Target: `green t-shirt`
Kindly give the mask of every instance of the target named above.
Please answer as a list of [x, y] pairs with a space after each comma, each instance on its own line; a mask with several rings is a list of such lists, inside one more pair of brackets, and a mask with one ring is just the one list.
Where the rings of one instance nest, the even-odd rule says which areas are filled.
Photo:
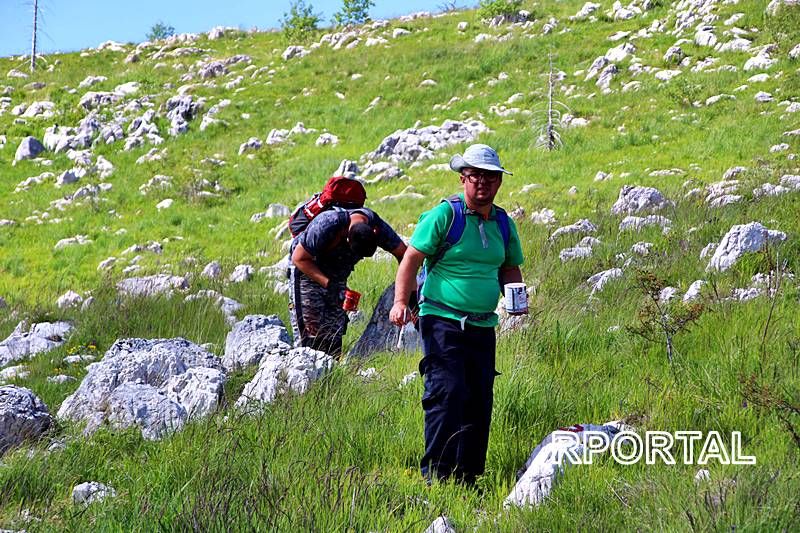
[[[524, 262], [519, 236], [514, 223], [509, 217], [510, 239], [506, 250], [498, 224], [494, 219], [495, 211], [493, 206], [490, 220], [482, 221], [479, 215], [467, 215], [465, 230], [460, 240], [450, 248], [428, 273], [423, 289], [423, 299], [430, 299], [469, 314], [487, 313], [495, 311], [500, 294], [499, 268], [518, 266]], [[437, 206], [421, 215], [410, 241], [410, 245], [430, 257], [434, 255], [444, 242], [453, 212], [448, 202], [442, 202]], [[433, 315], [458, 320], [463, 316], [434, 306], [423, 301], [420, 308], [420, 315]], [[491, 318], [481, 321], [467, 321], [475, 326], [494, 327], [498, 322], [497, 314], [493, 314]], [[481, 238], [480, 226], [482, 222], [486, 242]]]

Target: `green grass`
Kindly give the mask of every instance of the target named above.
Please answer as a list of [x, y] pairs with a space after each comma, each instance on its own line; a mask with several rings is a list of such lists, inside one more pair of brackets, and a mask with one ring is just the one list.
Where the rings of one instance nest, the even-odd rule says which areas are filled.
[[[45, 379], [60, 372], [82, 379], [86, 364], [67, 366], [61, 360], [70, 353], [104, 353], [118, 337], [183, 337], [223, 353], [227, 325], [211, 302], [183, 303], [182, 298], [119, 300], [113, 286], [128, 263], [119, 253], [135, 243], [162, 242], [163, 255], [141, 252], [142, 273], [192, 274], [192, 290], [216, 289], [246, 305], [241, 314], [276, 313], [287, 321], [286, 302], [262, 273], [244, 285], [204, 280], [197, 275], [208, 261], [219, 260], [226, 275], [239, 263], [268, 266], [282, 258], [281, 244], [269, 232], [280, 220], [248, 221], [273, 201], [292, 206], [314, 192], [343, 159], [357, 159], [397, 129], [468, 117], [481, 119], [494, 131], [479, 139], [496, 147], [513, 176], [505, 179], [497, 202], [507, 208], [554, 209], [560, 226], [586, 217], [598, 225], [601, 242], [591, 259], [562, 264], [557, 253], [579, 240], [571, 236], [548, 242], [551, 229], [518, 220], [525, 256], [524, 277], [535, 288], [533, 325], [500, 338], [494, 415], [487, 467], [478, 492], [447, 483], [426, 487], [416, 471], [423, 445], [420, 379], [400, 389], [399, 380], [417, 367], [419, 356], [384, 354], [340, 366], [303, 396], [284, 397], [252, 417], [230, 409], [253, 369], [229, 376], [223, 410], [158, 443], [144, 441], [136, 431], [103, 431], [84, 439], [80, 427], [61, 423], [41, 441], [4, 455], [0, 469], [0, 526], [35, 531], [87, 530], [150, 531], [155, 529], [421, 531], [442, 512], [462, 530], [795, 530], [800, 527], [798, 445], [791, 431], [800, 431], [800, 417], [781, 405], [798, 405], [800, 385], [798, 288], [788, 281], [775, 298], [736, 304], [711, 298], [697, 324], [675, 337], [676, 364], [669, 366], [664, 347], [627, 332], [645, 299], [635, 284], [634, 267], [591, 300], [583, 283], [593, 273], [622, 264], [616, 256], [641, 240], [654, 243], [651, 254], [636, 264], [684, 291], [696, 279], [710, 279], [721, 298], [779, 258], [792, 273], [800, 270], [798, 194], [755, 200], [749, 190], [799, 169], [785, 154], [769, 154], [770, 146], [786, 141], [796, 153], [798, 142], [781, 134], [798, 126], [774, 104], [757, 104], [752, 97], [761, 89], [781, 100], [799, 99], [798, 64], [786, 55], [797, 40], [790, 14], [779, 20], [763, 18], [766, 1], [717, 6], [720, 21], [739, 11], [746, 14], [738, 27], [765, 29], [751, 35], [755, 46], [776, 42], [782, 51], [767, 83], [749, 83], [744, 54], [722, 54], [719, 64], [737, 65], [738, 72], [690, 73], [663, 84], [647, 73], [632, 77], [625, 62], [611, 88], [637, 79], [640, 91], [602, 95], [594, 83], [573, 75], [616, 44], [606, 38], [618, 30], [637, 31], [657, 18], [675, 24], [667, 4], [630, 21], [569, 22], [584, 2], [569, 0], [525, 5], [539, 16], [530, 38], [517, 28], [506, 42], [473, 43], [477, 33], [506, 34], [481, 25], [474, 11], [398, 24], [414, 32], [382, 46], [335, 51], [322, 46], [306, 58], [283, 62], [279, 55], [287, 45], [277, 33], [240, 34], [194, 44], [216, 59], [244, 53], [277, 72], [252, 79], [242, 63], [231, 68], [231, 78], [245, 75], [240, 91], [198, 85], [190, 94], [207, 97], [206, 108], [227, 97], [233, 102], [216, 117], [229, 123], [199, 132], [199, 117], [186, 135], [166, 139], [164, 161], [136, 165], [149, 146], [122, 153], [120, 143], [94, 148], [116, 166], [99, 204], [53, 211], [50, 202], [97, 178], [56, 189], [51, 181], [14, 194], [18, 182], [47, 170], [57, 174], [72, 166], [64, 154], [52, 156], [52, 167], [11, 163], [18, 142], [25, 134], [40, 137], [50, 124], [75, 125], [85, 115], [76, 104], [85, 91], [67, 92], [89, 74], [109, 77], [91, 90], [109, 90], [126, 81], [139, 81], [157, 108], [176, 92], [182, 74], [198, 57], [125, 64], [123, 53], [57, 54], [46, 59], [55, 69], [32, 77], [48, 85], [37, 92], [23, 88], [30, 80], [7, 79], [13, 104], [49, 99], [57, 103], [57, 117], [18, 124], [9, 113], [0, 116], [0, 130], [9, 140], [0, 151], [0, 218], [19, 222], [0, 229], [0, 293], [10, 305], [0, 312], [0, 338], [11, 332], [19, 320], [72, 319], [77, 329], [64, 346], [26, 362], [32, 375], [15, 383], [31, 388], [54, 412], [78, 384], [54, 385]], [[695, 484], [697, 466], [621, 466], [604, 457], [596, 465], [570, 468], [543, 506], [504, 512], [502, 504], [527, 456], [541, 439], [558, 426], [625, 418], [640, 430], [742, 431], [744, 452], [758, 458], [757, 466], [709, 466], [711, 482]], [[551, 52], [573, 95], [561, 98], [575, 116], [590, 119], [590, 126], [563, 131], [564, 149], [546, 153], [535, 148], [536, 133], [527, 116], [497, 117], [487, 109], [522, 91], [524, 109], [542, 108], [547, 56]], [[406, 179], [368, 186], [369, 203], [412, 184], [428, 200], [375, 205], [381, 216], [407, 237], [421, 212], [458, 188], [453, 173], [425, 170], [464, 147], [452, 147], [418, 168], [406, 168]], [[698, 255], [707, 242], [717, 242], [732, 225], [754, 220], [789, 234], [783, 247], [744, 259], [728, 272], [709, 275]], [[673, 220], [672, 232], [619, 233], [610, 209], [623, 184], [654, 185], [678, 203], [663, 214]], [[736, 164], [744, 166], [740, 203], [715, 210], [684, 196], [686, 180], [709, 185]], [[315, 147], [315, 133], [256, 153], [253, 160], [236, 155], [240, 143], [298, 123], [340, 136], [339, 146]], [[394, 261], [364, 261], [349, 280], [363, 294], [362, 307], [370, 310], [395, 273]], [[89, 479], [113, 485], [118, 498], [83, 509], [70, 504], [71, 487]], [[677, 37], [663, 33], [634, 41], [643, 64], [664, 68], [662, 56]], [[94, 293], [96, 304], [85, 312], [57, 310], [55, 300], [69, 289]], [[200, 178], [217, 181], [230, 192], [217, 200], [196, 200], [188, 192]], [[173, 177], [173, 189], [141, 195], [138, 188], [157, 173]], [[85, 233], [92, 244], [53, 251], [58, 239]], [[737, 99], [695, 108], [690, 103], [722, 92]], [[28, 216], [48, 211], [60, 224], [23, 223]], [[121, 259], [110, 273], [97, 272], [97, 264], [111, 255]], [[552, 15], [561, 22], [554, 34], [541, 36], [541, 25]], [[683, 168], [684, 176], [650, 177], [651, 170]], [[357, 371], [372, 365], [380, 371], [377, 381], [365, 381]], [[686, 43], [683, 51], [699, 60], [712, 52]], [[350, 327], [344, 345], [353, 345], [365, 326]], [[0, 73], [21, 65], [17, 59], [0, 58]], [[154, 205], [166, 197], [176, 200], [172, 208], [158, 213]], [[746, 386], [749, 379], [771, 392], [760, 397]], [[207, 156], [227, 161], [221, 168], [200, 163]], [[53, 439], [67, 443], [64, 451], [46, 452]], [[598, 170], [614, 173], [609, 181], [593, 182]], [[503, 72], [510, 78], [491, 87], [487, 81]], [[528, 194], [517, 194], [529, 182], [542, 185]], [[383, 98], [374, 110], [362, 113], [376, 95]], [[426, 77], [438, 81], [435, 87], [418, 87]], [[459, 96], [447, 111], [433, 108]], [[455, 31], [460, 20], [470, 21], [466, 32]], [[24, 510], [42, 521], [25, 521]]]

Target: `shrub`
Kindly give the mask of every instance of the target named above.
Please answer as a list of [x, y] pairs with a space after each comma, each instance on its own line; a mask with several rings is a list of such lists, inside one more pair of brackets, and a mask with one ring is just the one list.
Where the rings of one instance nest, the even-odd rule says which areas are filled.
[[480, 19], [492, 19], [498, 16], [508, 16], [517, 14], [521, 8], [522, 4], [522, 0], [481, 0], [479, 9], [478, 10], [478, 15]]
[[294, 0], [291, 5], [289, 12], [284, 14], [281, 25], [285, 38], [291, 42], [305, 42], [309, 41], [318, 28], [318, 25], [321, 19], [321, 15], [313, 12], [313, 6], [310, 4], [307, 5], [304, 0]]
[[148, 32], [146, 36], [149, 41], [153, 41], [167, 38], [175, 34], [175, 27], [168, 25], [161, 21], [159, 21], [151, 27], [150, 31]]
[[343, 0], [342, 9], [333, 15], [333, 23], [337, 26], [341, 26], [358, 24], [362, 24], [369, 20], [369, 9], [374, 6], [373, 0]]

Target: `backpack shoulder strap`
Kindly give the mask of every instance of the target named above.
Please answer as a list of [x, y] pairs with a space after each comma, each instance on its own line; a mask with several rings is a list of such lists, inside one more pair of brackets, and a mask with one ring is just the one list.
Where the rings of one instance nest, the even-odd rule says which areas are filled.
[[495, 218], [504, 243], [504, 248], [507, 249], [510, 241], [510, 232], [511, 234], [509, 218], [506, 211], [502, 208], [496, 205], [495, 206]]
[[450, 206], [453, 215], [448, 226], [444, 240], [435, 253], [428, 261], [427, 270], [430, 271], [449, 249], [457, 243], [462, 237], [466, 227], [466, 217], [464, 204], [459, 195], [455, 194], [441, 201], [446, 203]]
[[453, 216], [449, 225], [444, 241], [448, 248], [456, 244], [462, 237], [466, 227], [465, 205], [460, 196], [456, 194], [449, 197], [443, 200], [449, 204], [453, 213]]

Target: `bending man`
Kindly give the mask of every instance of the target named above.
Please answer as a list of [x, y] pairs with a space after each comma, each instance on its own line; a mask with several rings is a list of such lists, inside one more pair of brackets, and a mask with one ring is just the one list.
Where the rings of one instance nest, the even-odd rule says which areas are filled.
[[308, 346], [338, 357], [342, 350], [342, 339], [347, 329], [348, 317], [342, 306], [348, 277], [360, 259], [373, 256], [378, 246], [393, 254], [400, 263], [406, 250], [406, 246], [396, 232], [373, 211], [365, 207], [351, 210], [336, 209], [323, 212], [311, 221], [306, 229], [294, 240], [290, 253], [292, 265], [289, 272], [290, 284], [290, 314], [296, 346]]

